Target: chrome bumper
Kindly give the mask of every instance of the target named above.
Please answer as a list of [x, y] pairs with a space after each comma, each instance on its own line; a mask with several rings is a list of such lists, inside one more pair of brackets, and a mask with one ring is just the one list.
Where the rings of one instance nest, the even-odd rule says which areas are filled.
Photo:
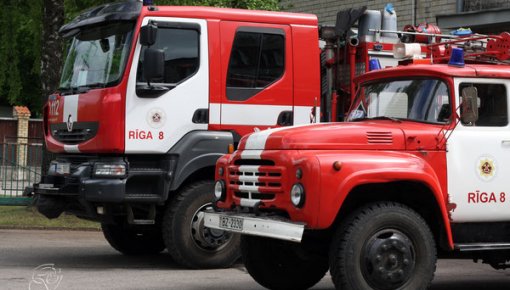
[[[305, 224], [291, 222], [273, 217], [263, 217], [252, 214], [244, 213], [226, 213], [206, 212], [204, 218], [204, 224], [206, 227], [223, 230], [236, 233], [273, 238], [295, 242], [301, 242], [304, 230]], [[219, 221], [226, 219], [224, 218], [233, 218], [242, 220], [242, 229], [235, 229], [227, 227]]]

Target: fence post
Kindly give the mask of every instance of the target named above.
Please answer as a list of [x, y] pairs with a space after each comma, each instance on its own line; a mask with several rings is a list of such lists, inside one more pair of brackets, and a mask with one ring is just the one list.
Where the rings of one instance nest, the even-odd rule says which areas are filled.
[[27, 107], [23, 106], [14, 106], [13, 111], [13, 117], [18, 120], [17, 135], [17, 154], [16, 158], [17, 170], [17, 180], [25, 180], [25, 168], [27, 165], [27, 152], [28, 136], [29, 120], [31, 113]]

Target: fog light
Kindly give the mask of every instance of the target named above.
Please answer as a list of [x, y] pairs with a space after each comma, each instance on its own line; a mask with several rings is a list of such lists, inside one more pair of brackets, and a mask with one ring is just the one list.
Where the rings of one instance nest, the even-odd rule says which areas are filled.
[[291, 190], [290, 195], [291, 201], [293, 205], [299, 208], [300, 208], [304, 205], [305, 199], [305, 191], [303, 185], [299, 183], [295, 183], [297, 184], [294, 184]]
[[219, 181], [216, 181], [214, 188], [215, 201], [224, 201], [226, 196], [226, 192], [225, 183], [221, 180], [217, 180]]
[[121, 177], [126, 175], [126, 165], [124, 164], [108, 164], [96, 163], [94, 167], [94, 174], [97, 176], [106, 176], [117, 177]]

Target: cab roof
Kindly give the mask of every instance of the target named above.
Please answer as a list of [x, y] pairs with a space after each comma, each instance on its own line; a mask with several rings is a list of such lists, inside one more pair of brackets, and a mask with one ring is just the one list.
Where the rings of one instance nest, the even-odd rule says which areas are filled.
[[288, 25], [292, 24], [303, 25], [309, 25], [318, 26], [318, 21], [317, 16], [312, 14], [298, 13], [280, 12], [256, 10], [224, 8], [193, 6], [155, 6], [157, 10], [152, 10], [145, 5], [142, 11], [142, 16], [164, 16], [189, 18], [214, 19], [232, 21], [254, 22], [259, 23], [284, 24]]
[[411, 64], [407, 65], [403, 65], [391, 68], [387, 68], [367, 73], [357, 77], [355, 81], [359, 83], [369, 82], [375, 80], [383, 78], [394, 78], [415, 76], [434, 77], [467, 77], [490, 78], [506, 78], [510, 79], [510, 66], [505, 64], [467, 64], [463, 67], [457, 67], [444, 64]]

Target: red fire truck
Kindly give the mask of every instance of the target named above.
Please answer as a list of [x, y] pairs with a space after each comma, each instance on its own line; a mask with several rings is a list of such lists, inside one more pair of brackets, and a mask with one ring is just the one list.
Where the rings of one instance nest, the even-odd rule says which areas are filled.
[[171, 7], [144, 5], [138, 1], [102, 5], [86, 11], [59, 30], [67, 40], [67, 54], [58, 91], [50, 96], [44, 110], [44, 130], [47, 148], [56, 155], [42, 181], [34, 186], [34, 197], [38, 210], [50, 219], [64, 212], [86, 219], [100, 221], [107, 241], [117, 250], [126, 254], [160, 253], [166, 247], [175, 261], [190, 267], [227, 267], [239, 258], [239, 235], [203, 227], [203, 211], [212, 207], [215, 162], [219, 157], [233, 149], [244, 134], [264, 129], [319, 121], [313, 118], [320, 114], [321, 94], [319, 31], [316, 15], [201, 7]]
[[480, 260], [497, 269], [510, 267], [510, 228], [509, 194], [506, 182], [510, 169], [506, 160], [510, 155], [509, 104], [510, 78], [509, 59], [510, 33], [494, 36], [472, 36], [428, 45], [428, 59], [366, 73], [356, 79], [356, 95], [344, 123], [315, 124], [267, 130], [243, 137], [236, 152], [222, 157], [217, 161], [215, 191], [217, 211], [205, 213], [205, 226], [242, 234], [241, 249], [244, 262], [249, 273], [260, 284], [271, 289], [306, 289], [317, 283], [329, 269], [336, 289], [426, 289], [433, 278], [437, 258], [462, 258]]

